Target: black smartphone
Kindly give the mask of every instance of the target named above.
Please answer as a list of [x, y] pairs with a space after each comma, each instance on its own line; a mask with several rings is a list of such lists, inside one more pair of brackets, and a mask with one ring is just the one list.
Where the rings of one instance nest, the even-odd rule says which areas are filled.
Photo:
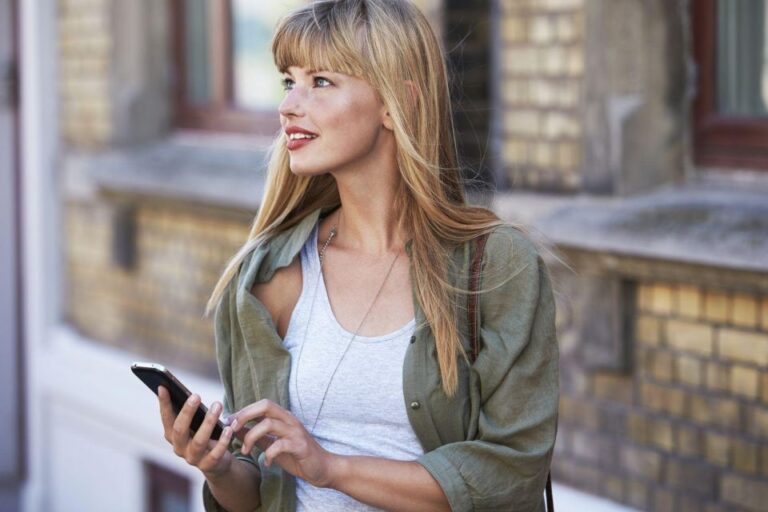
[[[169, 392], [173, 409], [178, 414], [191, 393], [170, 371], [161, 365], [150, 363], [137, 363], [132, 364], [131, 368], [132, 372], [156, 394], [160, 385], [164, 386]], [[202, 423], [208, 410], [204, 404], [200, 403], [192, 419], [190, 429], [194, 434]], [[219, 419], [212, 432], [211, 439], [218, 440], [222, 434], [225, 427], [224, 423]]]

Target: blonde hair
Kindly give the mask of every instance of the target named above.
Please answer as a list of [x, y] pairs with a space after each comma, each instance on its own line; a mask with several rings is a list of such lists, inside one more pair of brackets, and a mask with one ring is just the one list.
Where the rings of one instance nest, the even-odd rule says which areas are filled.
[[[412, 276], [419, 301], [435, 339], [443, 389], [447, 396], [454, 396], [458, 386], [458, 355], [465, 357], [457, 322], [458, 293], [467, 292], [454, 287], [449, 280], [451, 254], [454, 248], [503, 223], [492, 211], [467, 204], [458, 167], [447, 73], [441, 48], [426, 18], [416, 7], [406, 0], [319, 0], [289, 13], [278, 24], [272, 43], [272, 50], [277, 68], [282, 72], [293, 66], [319, 70], [331, 70], [364, 79], [378, 92], [392, 119], [400, 177], [394, 209], [399, 215], [398, 224], [411, 240]], [[245, 244], [227, 264], [207, 304], [206, 315], [215, 308], [228, 284], [235, 277], [244, 258], [252, 249], [299, 222], [316, 209], [337, 206], [340, 201], [334, 178], [329, 174], [310, 177], [297, 176], [290, 171], [285, 135], [282, 131], [271, 146], [264, 197]]]

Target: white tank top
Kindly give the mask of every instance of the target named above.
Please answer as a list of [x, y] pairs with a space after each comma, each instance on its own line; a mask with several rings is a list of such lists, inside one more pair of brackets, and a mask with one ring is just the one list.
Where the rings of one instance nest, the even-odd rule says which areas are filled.
[[[333, 378], [319, 416], [318, 412], [331, 376], [354, 334], [341, 327], [333, 314], [322, 276], [317, 246], [318, 227], [317, 224], [300, 253], [303, 280], [302, 293], [292, 314], [283, 344], [291, 355], [291, 372], [289, 384], [289, 409], [310, 432], [317, 417], [317, 423], [313, 435], [322, 447], [337, 454], [371, 456], [397, 460], [414, 460], [424, 453], [408, 419], [403, 391], [403, 363], [406, 350], [415, 328], [415, 318], [392, 333], [373, 337], [356, 335]], [[379, 511], [336, 490], [315, 487], [297, 477], [297, 512]], [[298, 359], [306, 331], [306, 345]]]

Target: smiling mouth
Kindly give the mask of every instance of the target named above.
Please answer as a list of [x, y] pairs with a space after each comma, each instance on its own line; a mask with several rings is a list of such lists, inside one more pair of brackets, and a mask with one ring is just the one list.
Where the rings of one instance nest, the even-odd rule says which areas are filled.
[[312, 137], [291, 139], [289, 138], [287, 142], [287, 147], [289, 151], [298, 149], [306, 145], [311, 142], [317, 138], [317, 136]]

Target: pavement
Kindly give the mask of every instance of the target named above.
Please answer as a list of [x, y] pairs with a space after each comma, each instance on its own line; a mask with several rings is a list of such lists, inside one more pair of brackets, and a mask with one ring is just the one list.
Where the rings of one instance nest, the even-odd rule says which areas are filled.
[[619, 503], [600, 497], [595, 496], [567, 486], [553, 482], [552, 493], [553, 491], [554, 507], [556, 512], [641, 512], [637, 509], [631, 508]]

